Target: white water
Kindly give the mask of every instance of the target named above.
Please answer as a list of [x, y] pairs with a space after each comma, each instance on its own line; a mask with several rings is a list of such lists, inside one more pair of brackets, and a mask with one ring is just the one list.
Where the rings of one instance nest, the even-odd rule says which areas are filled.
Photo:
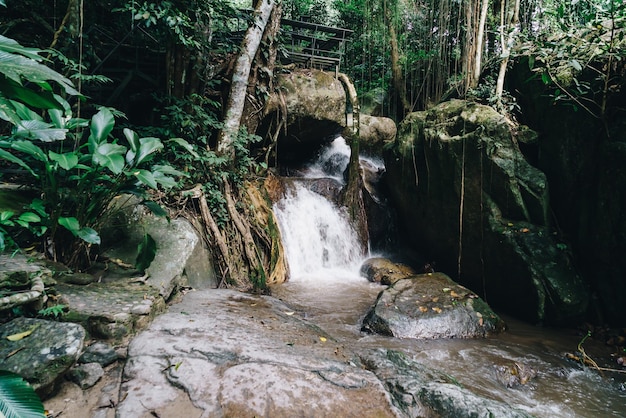
[[[363, 258], [356, 233], [348, 221], [345, 213], [325, 197], [308, 189], [301, 184], [295, 183], [289, 184], [286, 196], [274, 205], [274, 211], [277, 217], [289, 265], [291, 282], [311, 281], [318, 282], [327, 282], [356, 279], [360, 281], [358, 270]], [[344, 185], [343, 174], [349, 162], [350, 148], [342, 137], [338, 137], [320, 152], [318, 158], [307, 166], [304, 172], [304, 178], [310, 179], [329, 178], [336, 180]]]

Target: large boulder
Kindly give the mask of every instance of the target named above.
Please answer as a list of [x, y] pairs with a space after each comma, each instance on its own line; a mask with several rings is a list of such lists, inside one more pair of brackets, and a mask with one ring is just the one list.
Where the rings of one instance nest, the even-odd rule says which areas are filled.
[[32, 385], [39, 395], [45, 397], [54, 389], [55, 385], [74, 364], [80, 356], [86, 334], [85, 330], [80, 324], [58, 322], [31, 318], [19, 317], [7, 323], [0, 325], [0, 369], [11, 371], [21, 376]]
[[[523, 112], [525, 123], [540, 133], [537, 144], [524, 151], [546, 175], [551, 187], [550, 192], [553, 212], [560, 228], [568, 237], [579, 268], [595, 292], [594, 321], [610, 322], [622, 327], [626, 313], [626, 259], [623, 255], [626, 251], [626, 122], [623, 109], [626, 98], [626, 75], [619, 69], [614, 72], [608, 96], [596, 95], [597, 104], [589, 101], [587, 109], [600, 110], [600, 99], [606, 99], [606, 112], [600, 117], [587, 111], [573, 101], [555, 100], [557, 86], [544, 84], [523, 58], [512, 69], [507, 75], [510, 91], [515, 92]], [[577, 76], [578, 83], [567, 85], [574, 79], [560, 80], [561, 98], [568, 89], [576, 94], [579, 85], [587, 85], [590, 91], [604, 91], [604, 81], [594, 69], [610, 65], [605, 62], [587, 65]]]
[[341, 133], [346, 124], [346, 96], [343, 85], [332, 73], [316, 70], [298, 70], [293, 72], [278, 74], [276, 81], [276, 93], [270, 97], [266, 106], [266, 116], [261, 125], [261, 130], [266, 129], [279, 118], [285, 118], [285, 129], [281, 129], [277, 147], [277, 156], [282, 162], [300, 161], [311, 156], [326, 141], [332, 139]]
[[483, 337], [504, 330], [504, 322], [474, 293], [452, 281], [449, 277], [442, 273], [429, 273], [431, 274], [416, 275], [396, 281], [393, 285], [381, 292], [374, 306], [366, 316], [363, 322], [363, 330], [400, 338], [434, 339], [439, 338], [470, 338]]
[[438, 267], [466, 286], [488, 296], [492, 306], [528, 321], [562, 321], [585, 313], [588, 301], [588, 290], [572, 266], [563, 245], [549, 226], [550, 207], [547, 181], [543, 173], [529, 164], [519, 150], [519, 143], [529, 141], [536, 136], [532, 131], [517, 127], [490, 107], [453, 99], [427, 111], [410, 114], [400, 126], [397, 139], [384, 155], [391, 198], [398, 211], [400, 230], [409, 244], [436, 262]]

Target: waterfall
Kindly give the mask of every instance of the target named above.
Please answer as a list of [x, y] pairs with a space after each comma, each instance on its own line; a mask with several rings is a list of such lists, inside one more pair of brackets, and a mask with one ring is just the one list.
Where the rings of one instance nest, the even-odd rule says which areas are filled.
[[[358, 268], [362, 260], [358, 237], [348, 221], [345, 213], [332, 202], [321, 195], [312, 191], [296, 181], [289, 184], [286, 194], [282, 199], [274, 204], [274, 209], [279, 225], [289, 265], [292, 281], [312, 279], [317, 280], [331, 279], [339, 277], [358, 277]], [[343, 185], [343, 173], [348, 163], [350, 151], [344, 139], [340, 137], [323, 150], [315, 161], [306, 168], [304, 178], [330, 178], [340, 181]]]

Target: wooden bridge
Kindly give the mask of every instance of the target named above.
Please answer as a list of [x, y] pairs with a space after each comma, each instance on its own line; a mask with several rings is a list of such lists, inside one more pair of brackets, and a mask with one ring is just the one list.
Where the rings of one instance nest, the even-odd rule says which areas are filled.
[[294, 63], [311, 68], [339, 71], [345, 44], [353, 34], [353, 30], [326, 26], [309, 22], [286, 19], [281, 19], [281, 35], [287, 55], [278, 59], [284, 64]]

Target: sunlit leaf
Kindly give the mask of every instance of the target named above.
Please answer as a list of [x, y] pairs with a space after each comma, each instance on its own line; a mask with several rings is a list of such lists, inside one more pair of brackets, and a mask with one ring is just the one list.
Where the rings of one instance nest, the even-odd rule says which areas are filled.
[[7, 339], [8, 340], [13, 342], [18, 341], [31, 335], [34, 331], [39, 325], [33, 325], [26, 331], [19, 333], [10, 335], [6, 337]]
[[49, 156], [50, 160], [58, 163], [60, 167], [66, 170], [70, 170], [75, 167], [78, 163], [78, 157], [76, 153], [72, 152], [65, 153], [61, 154], [56, 153], [52, 151], [49, 151]]

